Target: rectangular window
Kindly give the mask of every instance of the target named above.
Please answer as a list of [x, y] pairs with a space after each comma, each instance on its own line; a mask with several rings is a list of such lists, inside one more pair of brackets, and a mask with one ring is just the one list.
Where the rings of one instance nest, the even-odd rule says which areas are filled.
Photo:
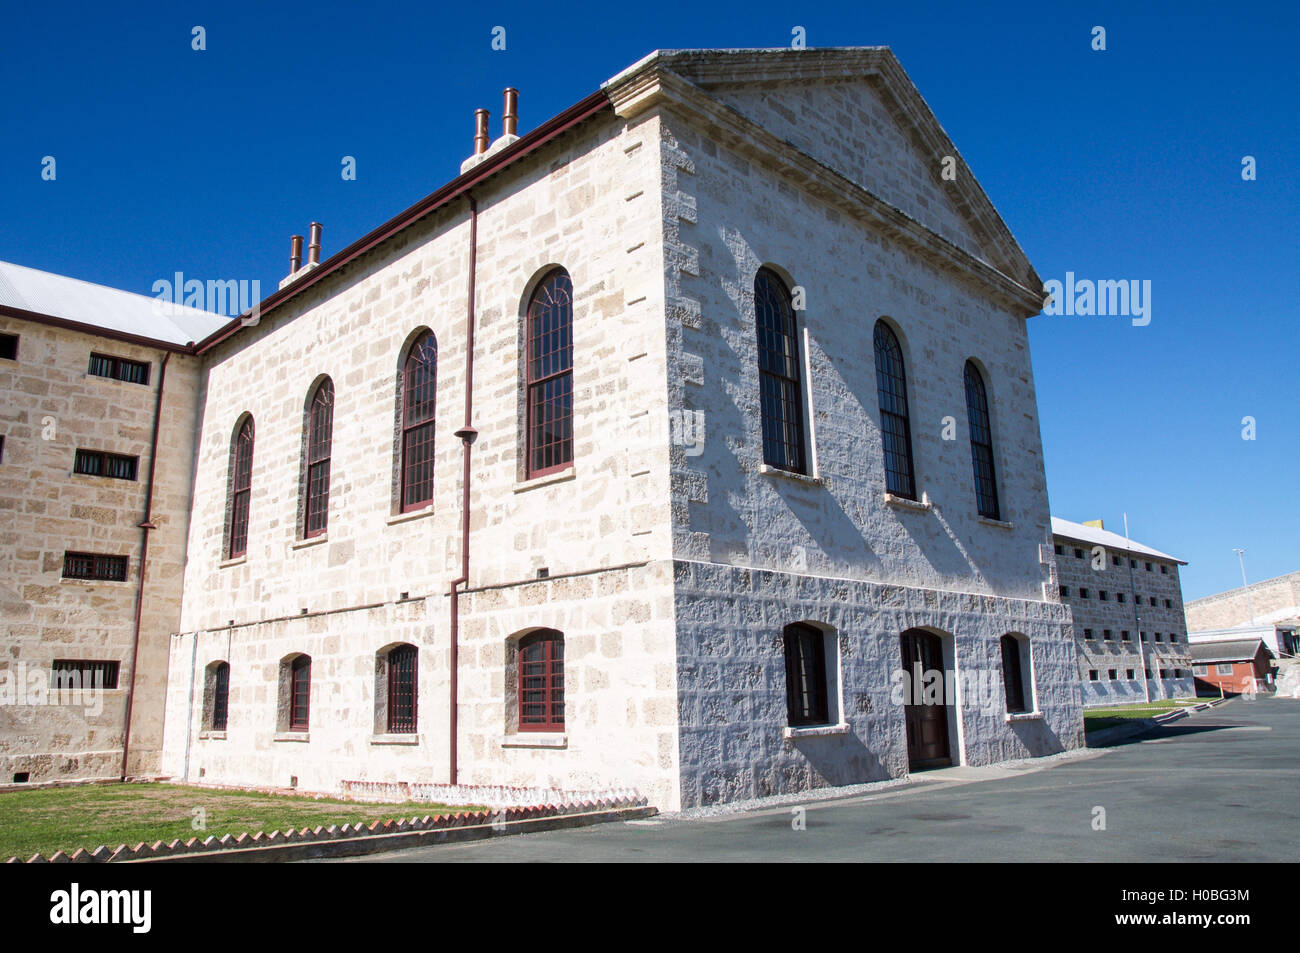
[[1093, 630], [1090, 628], [1084, 628], [1084, 639], [1094, 639]]
[[17, 360], [17, 352], [19, 339], [18, 335], [6, 334], [0, 334], [0, 359], [11, 360]]
[[1162, 564], [1160, 568], [1162, 574], [1167, 574], [1168, 572], [1168, 568], [1167, 566]]
[[1208, 669], [1206, 665], [1193, 665], [1193, 674], [1199, 676], [1203, 676], [1208, 673]]
[[119, 661], [64, 660], [56, 659], [51, 664], [51, 687], [57, 689], [70, 689], [99, 688], [110, 690], [118, 688]]
[[1130, 630], [1121, 630], [1121, 641], [1126, 642], [1132, 641], [1131, 640]]
[[1220, 663], [1216, 665], [1216, 674], [1221, 675], [1229, 675], [1233, 674], [1233, 665], [1230, 663]]
[[1126, 669], [1126, 679], [1130, 681], [1134, 680], [1135, 674], [1135, 670], [1131, 669]]
[[133, 481], [137, 479], [138, 469], [138, 457], [115, 454], [78, 448], [75, 453], [74, 464], [74, 472], [81, 475], [99, 476]]
[[1070, 591], [1068, 587], [1064, 586], [1059, 586], [1059, 593], [1061, 598], [1066, 598], [1070, 596]]
[[1098, 681], [1098, 670], [1090, 670], [1089, 675], [1089, 681]]
[[1172, 608], [1172, 603], [1170, 599], [1164, 599], [1164, 605], [1166, 609]]
[[1146, 561], [1145, 565], [1145, 569], [1149, 572], [1153, 570], [1152, 563]]
[[1060, 544], [1055, 544], [1054, 549], [1056, 555], [1064, 555], [1064, 547]]
[[1130, 559], [1129, 562], [1130, 568], [1136, 568], [1137, 564], [1136, 560]]
[[417, 729], [417, 651], [414, 646], [402, 646], [390, 651], [388, 658], [388, 696], [387, 729], [389, 733], [414, 733]]
[[289, 731], [307, 731], [309, 726], [311, 658], [300, 654], [291, 663]]
[[90, 358], [88, 373], [94, 376], [98, 376], [136, 384], [147, 385], [149, 380], [150, 363], [93, 353]]
[[1103, 633], [1103, 639], [1106, 641], [1111, 641], [1113, 637], [1112, 629], [1105, 629]]
[[1100, 601], [1108, 601], [1108, 592], [1105, 590], [1099, 590], [1098, 596]]
[[124, 556], [66, 552], [63, 574], [63, 578], [89, 580], [126, 581], [129, 557]]
[[1079, 588], [1079, 597], [1082, 599], [1089, 599], [1089, 590], [1086, 588]]
[[0, 434], [0, 463], [3, 463], [5, 436]]
[[1080, 559], [1084, 558], [1084, 554], [1082, 549], [1078, 548], [1074, 548], [1074, 557]]
[[1116, 598], [1117, 602], [1122, 603], [1126, 603], [1126, 597], [1125, 593], [1116, 593]]
[[1110, 669], [1108, 672], [1108, 677], [1110, 681], [1118, 680], [1118, 670], [1114, 669]]

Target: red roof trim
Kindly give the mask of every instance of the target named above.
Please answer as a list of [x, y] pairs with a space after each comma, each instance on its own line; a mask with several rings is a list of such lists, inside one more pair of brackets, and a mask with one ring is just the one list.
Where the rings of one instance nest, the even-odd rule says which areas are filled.
[[[317, 283], [430, 213], [439, 209], [502, 169], [536, 150], [583, 121], [613, 107], [604, 92], [597, 92], [587, 97], [458, 177], [334, 255], [304, 277], [268, 296], [259, 306], [260, 317]], [[233, 335], [242, 327], [245, 315], [241, 316], [198, 343], [195, 353], [202, 354]]]

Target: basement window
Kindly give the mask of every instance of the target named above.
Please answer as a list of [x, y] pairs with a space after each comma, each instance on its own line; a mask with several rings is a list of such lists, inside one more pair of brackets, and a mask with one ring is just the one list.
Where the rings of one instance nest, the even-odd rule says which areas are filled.
[[99, 688], [109, 690], [118, 689], [119, 662], [113, 661], [75, 660], [55, 659], [51, 667], [51, 688], [64, 689]]
[[124, 556], [66, 552], [62, 578], [87, 580], [123, 581], [127, 580], [128, 558]]
[[148, 385], [150, 365], [146, 362], [142, 362], [101, 354], [91, 353], [88, 372], [90, 375], [103, 377], [136, 384]]
[[6, 334], [0, 334], [0, 359], [11, 360], [17, 360], [17, 351], [19, 338], [18, 335]]
[[29, 783], [29, 772], [17, 772], [13, 774], [13, 783]]
[[133, 481], [137, 479], [139, 457], [122, 455], [78, 448], [74, 460], [74, 473], [91, 476], [99, 476]]

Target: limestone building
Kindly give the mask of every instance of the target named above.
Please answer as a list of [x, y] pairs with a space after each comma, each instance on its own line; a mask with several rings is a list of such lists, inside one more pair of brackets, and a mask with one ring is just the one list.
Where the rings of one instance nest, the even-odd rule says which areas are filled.
[[1187, 617], [1191, 641], [1204, 642], [1260, 638], [1275, 657], [1296, 656], [1300, 651], [1300, 571], [1287, 574], [1191, 601], [1187, 605]]
[[891, 52], [860, 49], [654, 52], [551, 120], [519, 137], [512, 92], [495, 142], [481, 112], [474, 151], [457, 178], [325, 261], [294, 270], [253, 321], [233, 321], [190, 348], [202, 371], [181, 611], [170, 644], [161, 771], [182, 780], [337, 791], [348, 781], [638, 791], [664, 809], [895, 777], [931, 764], [979, 764], [1081, 746], [1081, 696], [1068, 606], [1059, 600], [1026, 321], [1041, 309], [1042, 282]]
[[164, 692], [170, 636], [178, 626], [192, 477], [194, 437], [201, 390], [200, 362], [187, 347], [226, 323], [216, 315], [178, 306], [163, 314], [155, 299], [6, 263], [0, 263], [0, 616], [5, 630], [0, 662], [0, 783], [157, 773], [161, 751]]
[[1186, 562], [1104, 529], [1102, 522], [1080, 524], [1055, 517], [1051, 518], [1060, 597], [1071, 609], [1085, 706], [1163, 698], [1194, 697], [1195, 691], [1178, 567]]

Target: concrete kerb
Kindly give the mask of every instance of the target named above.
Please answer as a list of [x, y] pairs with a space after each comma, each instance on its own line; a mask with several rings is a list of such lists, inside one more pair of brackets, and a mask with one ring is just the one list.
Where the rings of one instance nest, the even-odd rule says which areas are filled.
[[1231, 699], [1215, 699], [1194, 705], [1182, 707], [1163, 714], [1124, 725], [1116, 726], [1087, 736], [1086, 744], [1088, 748], [1103, 747], [1112, 742], [1136, 736], [1161, 725], [1188, 717], [1195, 713], [1210, 709]]

